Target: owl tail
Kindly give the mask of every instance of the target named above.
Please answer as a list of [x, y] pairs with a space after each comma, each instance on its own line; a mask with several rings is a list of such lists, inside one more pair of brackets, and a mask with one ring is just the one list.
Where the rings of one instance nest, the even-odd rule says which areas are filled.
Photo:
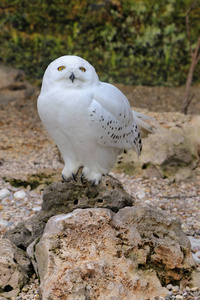
[[[142, 132], [147, 133], [153, 133], [157, 132], [156, 120], [155, 119], [143, 114], [132, 110], [134, 120], [137, 124]], [[145, 122], [146, 120], [150, 122], [149, 123]], [[153, 123], [155, 124], [152, 124]]]

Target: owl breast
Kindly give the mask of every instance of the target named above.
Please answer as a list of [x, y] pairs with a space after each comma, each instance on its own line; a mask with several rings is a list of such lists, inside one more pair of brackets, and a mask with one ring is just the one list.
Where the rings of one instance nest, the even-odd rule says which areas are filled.
[[76, 137], [77, 141], [83, 140], [84, 137], [90, 135], [91, 127], [89, 124], [88, 115], [88, 108], [92, 100], [91, 93], [82, 92], [78, 90], [72, 90], [62, 91], [62, 92], [54, 90], [49, 92], [49, 93], [39, 97], [38, 102], [38, 108], [39, 114], [46, 128], [54, 140], [58, 140], [61, 134], [65, 139], [68, 138], [68, 139]]

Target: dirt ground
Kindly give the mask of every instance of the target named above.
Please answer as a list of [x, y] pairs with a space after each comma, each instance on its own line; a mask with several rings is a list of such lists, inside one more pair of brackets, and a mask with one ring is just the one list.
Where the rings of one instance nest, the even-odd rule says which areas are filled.
[[[62, 164], [58, 164], [59, 158], [59, 152], [40, 121], [37, 111], [37, 98], [39, 94], [39, 89], [34, 87], [34, 91], [28, 99], [22, 90], [13, 90], [5, 91], [4, 96], [0, 96], [0, 169], [1, 177], [12, 178], [14, 174], [15, 178], [20, 177], [23, 181], [23, 176], [27, 174], [32, 174], [41, 173], [44, 168], [47, 173], [48, 168], [58, 170], [58, 165], [62, 169]], [[184, 87], [174, 88], [160, 87], [130, 86], [116, 85], [126, 95], [134, 109], [141, 111], [151, 116], [155, 116], [150, 112], [173, 112], [181, 111], [180, 109], [184, 93]], [[200, 114], [200, 86], [193, 86], [192, 91], [195, 95], [189, 109], [189, 113], [194, 114]], [[7, 101], [7, 94], [9, 96]]]
[[[181, 112], [182, 103], [185, 91], [185, 87], [174, 87], [176, 88], [168, 87], [157, 87], [135, 86], [131, 86], [117, 85], [118, 88], [126, 95], [130, 102], [131, 106], [142, 108], [146, 109], [150, 111], [163, 112]], [[193, 86], [191, 89], [191, 95], [194, 94], [194, 97], [190, 106], [189, 105], [188, 114], [200, 114], [200, 86]]]
[[[0, 188], [8, 188], [11, 192], [12, 197], [17, 190], [23, 189], [28, 196], [23, 199], [12, 202], [11, 198], [6, 205], [1, 205], [0, 214], [3, 223], [0, 227], [0, 235], [4, 233], [12, 223], [12, 227], [19, 222], [25, 220], [37, 211], [42, 202], [42, 194], [41, 181], [44, 181], [44, 185], [49, 184], [51, 179], [55, 174], [57, 181], [61, 180], [61, 172], [63, 165], [57, 148], [42, 125], [37, 112], [37, 98], [40, 90], [35, 88], [28, 98], [21, 83], [18, 90], [13, 90], [5, 91], [3, 96], [0, 88]], [[166, 179], [155, 180], [153, 179], [146, 180], [131, 178], [122, 174], [116, 174], [119, 180], [123, 183], [125, 190], [134, 196], [139, 194], [142, 198], [141, 201], [151, 204], [159, 210], [165, 211], [179, 218], [182, 222], [182, 228], [187, 235], [199, 237], [199, 197], [200, 193], [199, 184], [199, 167], [196, 173], [197, 182], [181, 182], [181, 184], [173, 183]], [[157, 87], [132, 86], [116, 85], [126, 95], [134, 109], [154, 117], [162, 124], [171, 122], [176, 125], [183, 123], [189, 119], [190, 115], [186, 116], [179, 114], [184, 93], [184, 87], [177, 88]], [[33, 277], [29, 285], [25, 286], [19, 296], [22, 300], [33, 299], [38, 299], [38, 279]], [[192, 91], [195, 95], [192, 103], [189, 108], [189, 114], [200, 114], [200, 86], [194, 86]], [[177, 292], [175, 297], [174, 294], [164, 299], [171, 300], [178, 296], [186, 295], [188, 299], [200, 299], [200, 293], [198, 288], [196, 294], [187, 290]], [[40, 184], [37, 189], [38, 182]]]

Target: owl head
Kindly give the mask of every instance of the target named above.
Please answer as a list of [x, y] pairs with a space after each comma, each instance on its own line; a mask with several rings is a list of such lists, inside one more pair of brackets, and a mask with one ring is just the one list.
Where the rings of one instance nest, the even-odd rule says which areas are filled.
[[45, 72], [43, 79], [42, 90], [48, 89], [53, 86], [59, 86], [66, 89], [71, 88], [81, 88], [91, 86], [99, 82], [98, 76], [93, 66], [83, 59], [77, 56], [66, 55], [59, 58], [50, 63]]

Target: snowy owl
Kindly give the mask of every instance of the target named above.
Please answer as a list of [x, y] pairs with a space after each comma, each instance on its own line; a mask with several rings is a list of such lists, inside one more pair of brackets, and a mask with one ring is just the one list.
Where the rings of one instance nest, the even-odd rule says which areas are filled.
[[66, 55], [54, 60], [47, 68], [44, 75], [42, 85], [41, 92], [38, 98], [38, 112], [43, 123], [50, 135], [57, 145], [63, 157], [65, 164], [62, 174], [63, 179], [66, 180], [72, 176], [75, 180], [79, 168], [83, 167], [83, 176], [94, 185], [98, 184], [103, 175], [107, 174], [114, 165], [117, 159], [118, 154], [124, 149], [134, 149], [138, 156], [140, 155], [142, 148], [140, 133], [141, 126], [151, 132], [151, 126], [143, 121], [151, 118], [132, 110], [128, 101], [124, 94], [113, 85], [99, 81], [98, 76], [93, 66], [85, 60], [77, 56]]

